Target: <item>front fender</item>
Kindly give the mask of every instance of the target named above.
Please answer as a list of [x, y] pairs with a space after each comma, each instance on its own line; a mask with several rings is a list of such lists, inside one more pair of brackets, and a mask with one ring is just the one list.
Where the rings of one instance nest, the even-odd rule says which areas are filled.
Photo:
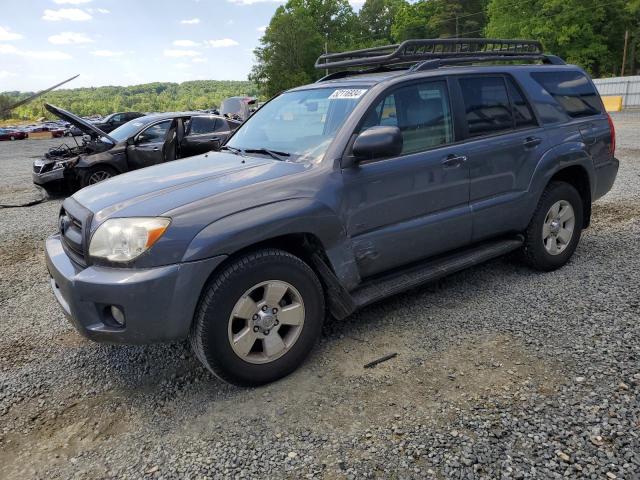
[[120, 151], [120, 150], [115, 151], [112, 149], [110, 150], [90, 155], [81, 156], [75, 168], [86, 169], [99, 164], [107, 165], [115, 169], [120, 173], [128, 172], [128, 168], [125, 150]]
[[337, 215], [327, 206], [309, 198], [297, 198], [272, 203], [245, 210], [222, 218], [212, 223], [199, 232], [191, 242], [184, 255], [182, 261], [192, 261], [211, 257], [222, 254], [229, 255], [257, 243], [277, 237], [289, 234], [309, 233], [317, 237], [327, 251], [345, 240], [345, 232]]

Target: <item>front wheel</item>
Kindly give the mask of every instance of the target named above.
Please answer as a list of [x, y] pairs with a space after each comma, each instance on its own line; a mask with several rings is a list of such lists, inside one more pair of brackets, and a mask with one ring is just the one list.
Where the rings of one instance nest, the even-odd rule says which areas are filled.
[[97, 165], [88, 169], [81, 175], [80, 180], [80, 184], [81, 188], [98, 183], [113, 177], [118, 173], [112, 168], [107, 165]]
[[535, 213], [525, 233], [524, 254], [525, 261], [533, 268], [543, 271], [550, 271], [561, 267], [566, 264], [573, 254], [579, 242], [583, 225], [583, 203], [578, 191], [570, 184], [563, 182], [552, 182], [547, 187], [542, 195]]
[[286, 252], [275, 249], [267, 249], [248, 254], [235, 260], [205, 286], [195, 316], [190, 336], [191, 345], [199, 360], [214, 374], [227, 382], [242, 386], [253, 386], [272, 382], [289, 374], [301, 364], [312, 348], [320, 334], [325, 314], [324, 297], [321, 285], [313, 270], [300, 259]]

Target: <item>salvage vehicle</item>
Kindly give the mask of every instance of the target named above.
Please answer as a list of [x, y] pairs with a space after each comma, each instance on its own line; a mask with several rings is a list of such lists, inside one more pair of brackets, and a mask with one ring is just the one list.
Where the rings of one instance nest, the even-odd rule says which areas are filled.
[[71, 123], [89, 137], [74, 147], [63, 145], [51, 149], [43, 159], [36, 159], [33, 164], [33, 182], [49, 191], [76, 190], [102, 181], [125, 172], [199, 154], [218, 149], [241, 123], [224, 118], [191, 112], [184, 112], [155, 114], [137, 118], [108, 133], [104, 132], [94, 124], [76, 116], [69, 112], [49, 104], [44, 104], [47, 110]]
[[252, 97], [247, 97], [238, 96], [234, 97], [230, 97], [224, 100], [220, 108], [220, 114], [228, 118], [240, 121], [246, 121], [252, 113], [252, 108], [256, 103], [256, 99]]
[[109, 133], [119, 127], [130, 121], [145, 115], [144, 113], [136, 112], [117, 112], [109, 115], [100, 120], [93, 123], [96, 127], [104, 132]]
[[29, 137], [28, 133], [20, 130], [8, 129], [4, 128], [0, 128], [0, 141], [7, 140], [11, 141], [16, 140], [21, 140], [26, 139]]
[[129, 173], [77, 192], [61, 204], [59, 231], [46, 241], [46, 256], [53, 292], [78, 332], [97, 342], [133, 344], [189, 339], [197, 358], [218, 377], [238, 385], [259, 385], [288, 375], [306, 358], [319, 335], [327, 311], [340, 320], [365, 305], [516, 250], [532, 269], [555, 271], [569, 261], [591, 219], [591, 203], [609, 192], [618, 173], [614, 127], [589, 76], [581, 69], [543, 52], [540, 42], [517, 40], [440, 39], [406, 41], [399, 45], [321, 56], [315, 65], [321, 69], [340, 69], [315, 83], [286, 91], [267, 103], [236, 131], [220, 151]]

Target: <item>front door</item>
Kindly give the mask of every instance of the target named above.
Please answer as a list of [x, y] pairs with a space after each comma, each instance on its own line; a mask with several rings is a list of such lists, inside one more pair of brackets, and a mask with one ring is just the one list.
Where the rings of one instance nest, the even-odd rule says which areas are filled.
[[169, 119], [149, 126], [135, 137], [133, 144], [127, 147], [127, 157], [130, 169], [132, 170], [158, 164], [164, 162], [164, 145], [173, 120]]
[[401, 156], [371, 161], [342, 170], [345, 187], [344, 212], [348, 234], [351, 238], [361, 276], [365, 277], [466, 245], [471, 239], [471, 221], [469, 203], [469, 174], [465, 158], [455, 140], [452, 116], [446, 79], [409, 84], [394, 89], [369, 111], [360, 130], [376, 125], [398, 126], [403, 136], [403, 150]]

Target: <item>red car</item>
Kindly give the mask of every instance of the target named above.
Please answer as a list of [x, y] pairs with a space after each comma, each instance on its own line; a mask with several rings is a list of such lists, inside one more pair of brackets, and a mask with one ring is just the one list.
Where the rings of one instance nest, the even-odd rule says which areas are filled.
[[66, 133], [66, 129], [62, 128], [58, 129], [51, 129], [50, 131], [52, 138], [57, 138], [64, 137]]
[[5, 129], [0, 127], [0, 141], [7, 140], [20, 140], [28, 138], [28, 134], [22, 131]]

